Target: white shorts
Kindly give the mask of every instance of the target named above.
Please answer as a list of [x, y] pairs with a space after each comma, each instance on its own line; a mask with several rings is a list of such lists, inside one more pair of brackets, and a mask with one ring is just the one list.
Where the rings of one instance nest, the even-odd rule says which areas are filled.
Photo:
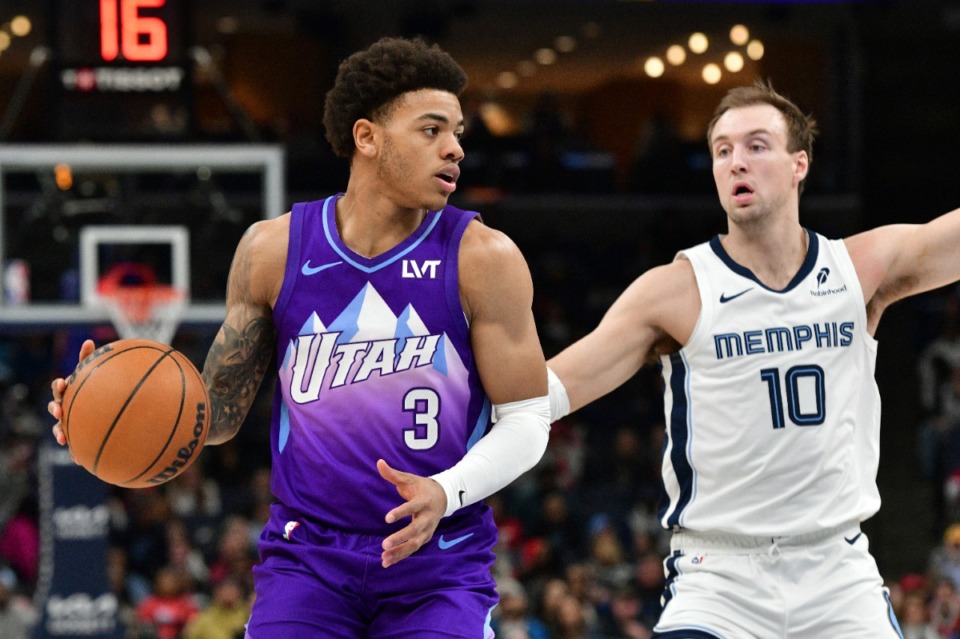
[[903, 639], [874, 559], [869, 552], [869, 542], [857, 523], [809, 535], [774, 538], [762, 538], [682, 532], [674, 533], [671, 543], [672, 553], [664, 562], [667, 581], [662, 602], [664, 607], [654, 637], [665, 639]]

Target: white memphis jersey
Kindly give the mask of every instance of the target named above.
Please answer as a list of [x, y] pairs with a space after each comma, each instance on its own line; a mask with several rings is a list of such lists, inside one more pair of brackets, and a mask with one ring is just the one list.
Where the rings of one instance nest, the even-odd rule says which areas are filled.
[[875, 379], [876, 341], [867, 331], [865, 302], [855, 270], [842, 240], [828, 240], [808, 231], [808, 252], [802, 267], [784, 291], [771, 290], [726, 254], [718, 238], [680, 253], [691, 260], [703, 309], [688, 343], [678, 353], [662, 357], [667, 438], [663, 454], [662, 475], [664, 494], [659, 513], [664, 528], [759, 536], [802, 535], [871, 517], [881, 506], [876, 480], [879, 457], [880, 401]]

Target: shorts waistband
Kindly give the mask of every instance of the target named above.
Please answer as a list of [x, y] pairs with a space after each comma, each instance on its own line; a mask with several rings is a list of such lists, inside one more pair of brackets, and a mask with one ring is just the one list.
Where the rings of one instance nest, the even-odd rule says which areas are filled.
[[847, 540], [860, 534], [860, 522], [854, 521], [831, 528], [804, 534], [787, 536], [750, 536], [724, 533], [702, 532], [687, 530], [680, 530], [673, 533], [670, 544], [671, 551], [712, 550], [768, 550], [773, 547], [781, 548], [813, 545], [842, 534]]

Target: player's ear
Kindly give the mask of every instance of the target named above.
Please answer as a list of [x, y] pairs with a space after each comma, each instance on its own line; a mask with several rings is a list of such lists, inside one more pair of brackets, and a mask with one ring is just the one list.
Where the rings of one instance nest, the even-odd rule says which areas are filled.
[[795, 177], [795, 182], [798, 184], [806, 178], [809, 170], [809, 157], [806, 151], [798, 151], [796, 155], [794, 171]]
[[377, 153], [379, 148], [380, 128], [377, 124], [365, 118], [361, 118], [356, 121], [353, 128], [353, 136], [356, 148], [358, 153], [366, 157], [374, 157]]

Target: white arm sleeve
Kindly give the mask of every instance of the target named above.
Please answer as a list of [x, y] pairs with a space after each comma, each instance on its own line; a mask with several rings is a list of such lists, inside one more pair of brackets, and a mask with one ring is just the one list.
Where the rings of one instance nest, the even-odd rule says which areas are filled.
[[476, 443], [455, 466], [430, 477], [440, 484], [446, 494], [447, 506], [444, 516], [449, 516], [462, 507], [479, 501], [503, 488], [532, 467], [539, 461], [546, 449], [550, 428], [550, 409], [548, 396], [495, 405], [496, 422], [489, 432]]
[[552, 423], [564, 417], [570, 413], [570, 407], [569, 398], [565, 387], [560, 379], [553, 370], [548, 367], [547, 369], [549, 401], [550, 407], [550, 422]]

